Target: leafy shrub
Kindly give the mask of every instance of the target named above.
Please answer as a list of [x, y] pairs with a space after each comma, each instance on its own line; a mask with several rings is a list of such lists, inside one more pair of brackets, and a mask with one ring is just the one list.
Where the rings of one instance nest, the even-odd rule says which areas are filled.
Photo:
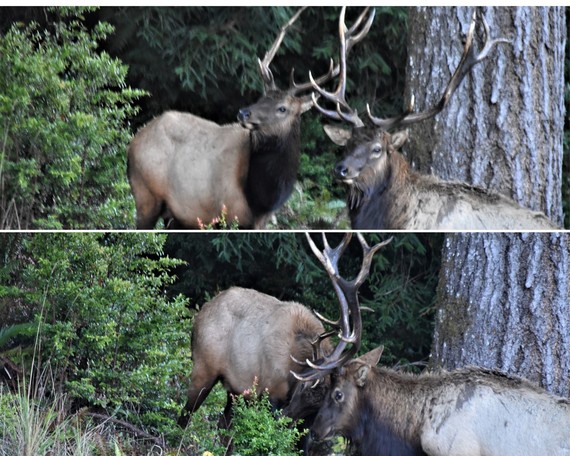
[[[177, 380], [185, 377], [190, 370], [189, 349], [190, 322], [185, 299], [178, 297], [168, 299], [162, 289], [173, 280], [169, 270], [181, 262], [161, 256], [165, 236], [139, 233], [36, 233], [24, 237], [22, 252], [25, 264], [16, 283], [6, 288], [0, 286], [0, 294], [15, 294], [24, 304], [32, 309], [39, 327], [40, 338], [35, 350], [39, 359], [38, 365], [51, 364], [56, 389], [66, 390], [73, 407], [96, 406], [110, 414], [142, 426], [148, 426], [158, 432], [168, 433], [175, 427], [174, 420], [178, 416], [180, 391]], [[23, 351], [23, 362], [29, 370], [32, 364]]]
[[16, 22], [0, 40], [0, 139], [0, 228], [7, 229], [51, 228], [119, 228], [131, 225], [134, 210], [126, 177], [126, 146], [131, 136], [125, 122], [137, 111], [131, 102], [143, 95], [143, 91], [127, 88], [125, 82], [127, 67], [104, 52], [98, 53], [98, 46], [113, 30], [109, 24], [97, 23], [89, 32], [82, 23], [85, 8], [53, 8], [50, 12], [60, 18], [48, 28], [42, 30], [35, 22], [26, 27]]
[[227, 436], [222, 435], [218, 427], [218, 423], [226, 402], [227, 395], [225, 390], [219, 382], [212, 390], [204, 402], [198, 410], [192, 414], [188, 425], [183, 434], [181, 441], [181, 447], [183, 450], [183, 454], [195, 454], [204, 455], [206, 454], [219, 455], [225, 454], [227, 448], [228, 442]]
[[232, 426], [229, 434], [232, 438], [235, 454], [239, 456], [258, 455], [293, 456], [301, 453], [294, 447], [303, 434], [292, 424], [292, 419], [273, 411], [266, 390], [258, 399], [255, 385], [253, 385], [252, 390], [243, 395], [237, 396], [234, 400]]

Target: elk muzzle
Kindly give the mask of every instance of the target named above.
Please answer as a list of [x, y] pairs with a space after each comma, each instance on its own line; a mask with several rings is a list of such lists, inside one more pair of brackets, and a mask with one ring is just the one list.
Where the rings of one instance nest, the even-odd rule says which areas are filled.
[[252, 114], [251, 110], [248, 106], [247, 108], [242, 108], [239, 110], [237, 118], [242, 127], [252, 130], [255, 129], [255, 128], [257, 124], [251, 121]]
[[323, 406], [320, 411], [311, 427], [310, 433], [312, 440], [317, 441], [321, 441], [330, 439], [335, 436], [334, 418], [329, 407]]
[[343, 159], [335, 165], [333, 172], [334, 176], [337, 180], [350, 185], [360, 174], [358, 169], [350, 165], [346, 159]]

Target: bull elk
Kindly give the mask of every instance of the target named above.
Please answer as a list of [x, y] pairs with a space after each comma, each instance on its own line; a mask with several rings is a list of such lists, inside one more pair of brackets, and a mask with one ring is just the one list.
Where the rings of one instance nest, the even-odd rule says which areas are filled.
[[[190, 415], [199, 408], [217, 382], [221, 380], [228, 393], [228, 400], [224, 414], [228, 423], [231, 410], [231, 395], [241, 394], [257, 382], [256, 388], [259, 394], [267, 390], [272, 404], [277, 407], [283, 407], [288, 401], [290, 391], [296, 380], [291, 372], [301, 372], [304, 368], [293, 360], [291, 356], [297, 359], [313, 358], [317, 349], [315, 345], [324, 330], [323, 324], [307, 307], [295, 302], [283, 302], [273, 297], [251, 289], [232, 287], [205, 304], [195, 318], [192, 336], [192, 357], [194, 362], [187, 402], [179, 421], [179, 425], [186, 426]], [[319, 343], [319, 353], [327, 353], [332, 350], [331, 342], [326, 339]]]
[[[413, 98], [406, 112], [396, 117], [384, 119], [374, 117], [367, 105], [368, 126], [348, 104], [345, 97], [346, 81], [345, 26], [341, 23], [339, 30], [340, 44], [340, 74], [337, 90], [328, 93], [319, 86], [318, 81], [312, 80], [314, 89], [325, 99], [336, 104], [336, 110], [326, 109], [314, 102], [318, 110], [328, 117], [346, 122], [351, 125], [350, 129], [331, 125], [325, 126], [325, 131], [334, 143], [345, 147], [345, 157], [335, 165], [334, 176], [348, 187], [347, 203], [352, 229], [461, 230], [488, 230], [553, 229], [559, 228], [543, 214], [524, 208], [505, 196], [459, 182], [448, 182], [413, 171], [398, 149], [406, 142], [407, 132], [403, 130], [390, 134], [391, 130], [405, 127], [432, 117], [443, 110], [456, 89], [472, 68], [487, 57], [496, 44], [510, 42], [502, 38], [491, 40], [488, 24], [482, 15], [474, 14], [464, 45], [463, 55], [440, 100], [436, 105], [422, 112], [413, 112]], [[484, 44], [479, 54], [474, 50], [473, 43], [477, 17], [481, 20], [484, 31]]]
[[361, 454], [380, 454], [392, 456], [518, 456], [523, 455], [546, 456], [570, 456], [570, 403], [565, 399], [551, 395], [526, 380], [491, 370], [474, 367], [432, 374], [408, 374], [377, 366], [382, 351], [381, 347], [337, 367], [333, 375], [331, 388], [312, 426], [312, 433], [315, 438], [327, 438], [337, 433], [343, 434], [359, 445]]
[[[329, 378], [328, 391], [311, 428], [312, 435], [317, 440], [330, 438], [336, 434], [342, 434], [357, 444], [362, 455], [409, 456], [570, 456], [570, 401], [550, 394], [526, 380], [496, 371], [475, 367], [420, 375], [399, 372], [383, 367], [377, 367], [383, 348], [379, 347], [358, 358], [352, 359], [360, 345], [362, 329], [360, 311], [356, 297], [338, 276], [335, 253], [326, 257], [324, 262], [335, 285], [341, 309], [339, 342], [330, 353], [316, 360], [306, 359], [305, 364], [311, 368], [293, 375], [301, 381], [312, 382]], [[297, 397], [292, 397], [289, 408], [294, 409], [303, 393], [303, 388], [296, 388]]]
[[[128, 149], [128, 177], [136, 203], [137, 229], [152, 229], [160, 217], [170, 219], [173, 227], [196, 228], [214, 221], [224, 212], [228, 221], [236, 220], [241, 228], [262, 228], [270, 214], [284, 204], [292, 192], [299, 167], [300, 145], [300, 116], [313, 106], [311, 95], [300, 96], [312, 88], [311, 83], [295, 84], [292, 70], [289, 90], [279, 90], [269, 67], [287, 31], [305, 8], [301, 8], [282, 28], [277, 38], [263, 60], [259, 60], [259, 69], [264, 85], [264, 94], [255, 104], [239, 110], [237, 124], [221, 125], [188, 113], [169, 111], [154, 119], [136, 134]], [[364, 23], [368, 7], [359, 17], [348, 33], [355, 43], [365, 36], [373, 22], [374, 10]], [[331, 61], [329, 71], [318, 79], [321, 84], [336, 76], [339, 70]]]
[[[226, 428], [231, 423], [233, 396], [242, 394], [255, 384], [257, 393], [261, 394], [266, 391], [273, 406], [278, 409], [287, 404], [292, 390], [297, 381], [291, 372], [301, 372], [304, 368], [292, 359], [317, 358], [320, 354], [333, 351], [329, 340], [319, 338], [325, 332], [322, 323], [313, 312], [301, 304], [294, 302], [283, 302], [269, 295], [250, 289], [232, 287], [205, 304], [195, 318], [192, 336], [192, 351], [193, 367], [187, 401], [178, 421], [179, 426], [186, 427], [191, 414], [199, 408], [217, 382], [221, 381], [227, 392], [227, 400], [223, 415], [223, 423]], [[306, 407], [297, 414], [287, 413], [293, 419], [303, 419], [302, 428], [308, 428], [312, 423], [324, 398], [322, 393], [320, 397], [304, 397], [314, 405]], [[309, 441], [304, 437], [299, 444], [305, 449]]]

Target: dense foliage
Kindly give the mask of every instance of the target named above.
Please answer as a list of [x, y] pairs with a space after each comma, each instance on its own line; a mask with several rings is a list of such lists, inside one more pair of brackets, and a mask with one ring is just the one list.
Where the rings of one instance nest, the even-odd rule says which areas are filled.
[[7, 356], [16, 364], [22, 366], [22, 372], [33, 379], [48, 365], [54, 381], [53, 390], [66, 392], [72, 400], [74, 410], [84, 405], [129, 419], [133, 422], [159, 430], [170, 429], [178, 412], [179, 386], [173, 381], [190, 371], [188, 354], [190, 322], [185, 300], [181, 298], [166, 298], [162, 291], [173, 279], [169, 271], [180, 262], [162, 256], [163, 236], [144, 234], [111, 234], [75, 233], [71, 234], [36, 234], [11, 237], [9, 251], [4, 252], [0, 286], [0, 313], [5, 326], [33, 322], [38, 331], [32, 335], [19, 333], [0, 346], [0, 355]]
[[[261, 94], [262, 86], [258, 71], [257, 59], [263, 57], [276, 37], [281, 26], [292, 16], [296, 9], [291, 7], [211, 7], [150, 7], [140, 8], [118, 7], [102, 8], [96, 15], [116, 26], [116, 34], [107, 41], [106, 47], [110, 53], [119, 57], [130, 66], [129, 80], [133, 85], [149, 91], [153, 97], [143, 100], [146, 107], [140, 117], [147, 119], [167, 109], [182, 109], [221, 123], [234, 121], [239, 108], [254, 101]], [[369, 103], [378, 99], [388, 104], [388, 110], [400, 108], [403, 88], [405, 53], [405, 8], [377, 7], [376, 26], [372, 27], [368, 37], [353, 50], [349, 63], [349, 98], [362, 108], [364, 97]], [[283, 88], [287, 87], [290, 70], [295, 67], [296, 80], [308, 80], [308, 70], [320, 75], [327, 70], [330, 58], [338, 58], [338, 8], [308, 8], [299, 18], [292, 30], [288, 32], [271, 66], [278, 85]], [[357, 8], [349, 8], [346, 19], [349, 26], [361, 10]]]
[[119, 228], [131, 224], [133, 208], [125, 175], [125, 147], [131, 135], [125, 124], [137, 112], [132, 103], [144, 92], [126, 88], [127, 67], [97, 47], [113, 30], [109, 24], [97, 23], [89, 31], [83, 24], [82, 9], [59, 8], [48, 13], [56, 20], [43, 29], [34, 22], [27, 25], [16, 23], [0, 38], [0, 132], [0, 229], [54, 228]]

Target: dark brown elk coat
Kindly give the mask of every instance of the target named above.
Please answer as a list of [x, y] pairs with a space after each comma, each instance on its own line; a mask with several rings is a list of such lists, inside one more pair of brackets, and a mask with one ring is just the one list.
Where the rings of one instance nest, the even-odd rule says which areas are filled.
[[[277, 407], [282, 407], [288, 402], [291, 389], [297, 381], [290, 371], [301, 372], [305, 367], [293, 361], [292, 356], [297, 360], [313, 359], [313, 348], [312, 341], [324, 331], [322, 323], [308, 308], [296, 302], [283, 302], [271, 296], [249, 289], [232, 287], [205, 304], [195, 318], [192, 339], [192, 357], [194, 362], [187, 402], [180, 422], [185, 425], [188, 415], [198, 409], [215, 384], [220, 380], [228, 392], [235, 395], [251, 389], [255, 382], [258, 395], [267, 390], [271, 401]], [[326, 340], [320, 345], [324, 353], [330, 352], [330, 342]]]
[[[406, 127], [430, 118], [442, 111], [457, 88], [474, 66], [485, 59], [496, 44], [509, 42], [505, 38], [491, 39], [489, 27], [481, 11], [476, 11], [464, 42], [464, 50], [460, 61], [438, 103], [422, 112], [413, 112], [413, 96], [406, 112], [398, 116], [385, 119], [374, 117], [368, 108], [368, 126], [346, 102], [346, 56], [342, 45], [345, 40], [342, 28], [339, 33], [340, 43], [340, 75], [337, 89], [331, 93], [314, 84], [314, 88], [324, 99], [335, 103], [336, 110], [325, 109], [316, 103], [318, 110], [328, 117], [352, 124], [350, 129], [333, 126], [326, 127], [325, 131], [334, 142], [347, 148], [345, 157], [336, 165], [334, 171], [336, 178], [348, 186], [347, 203], [352, 229], [455, 230], [550, 230], [559, 228], [543, 214], [523, 208], [507, 197], [459, 182], [445, 182], [434, 177], [413, 172], [404, 158], [397, 150], [406, 140]], [[484, 40], [476, 52], [475, 48], [477, 24], [482, 29]], [[400, 128], [392, 137], [389, 132]]]
[[[570, 403], [565, 399], [553, 396], [525, 380], [480, 368], [467, 368], [454, 371], [420, 375], [406, 374], [375, 366], [379, 359], [382, 347], [346, 363], [334, 373], [330, 392], [316, 419], [312, 429], [314, 435], [320, 438], [327, 438], [337, 433], [342, 433], [359, 444], [362, 454], [452, 456], [570, 456]], [[395, 449], [388, 451], [385, 444], [389, 440]], [[399, 445], [404, 445], [408, 452], [401, 452]]]
[[347, 203], [352, 229], [449, 230], [551, 230], [560, 228], [542, 213], [523, 208], [508, 197], [463, 183], [443, 181], [433, 176], [420, 174], [412, 170], [406, 160], [397, 149], [405, 142], [405, 133], [390, 134], [384, 131], [368, 127], [353, 128], [349, 130], [328, 126], [325, 130], [331, 139], [338, 144], [346, 146], [346, 155], [335, 167], [334, 176], [348, 187]]

